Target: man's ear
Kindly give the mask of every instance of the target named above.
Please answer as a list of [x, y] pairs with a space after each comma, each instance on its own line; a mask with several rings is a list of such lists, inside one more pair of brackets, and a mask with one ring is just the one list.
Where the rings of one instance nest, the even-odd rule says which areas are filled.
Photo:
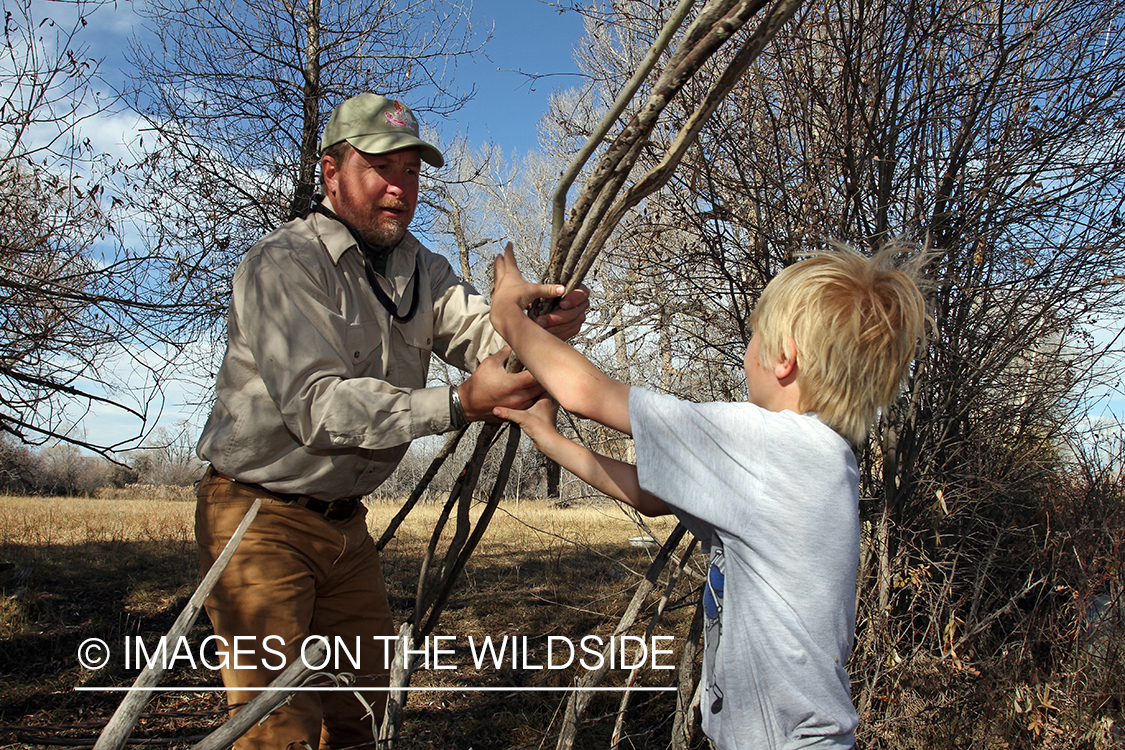
[[783, 345], [779, 361], [775, 363], [774, 367], [775, 375], [780, 383], [785, 384], [791, 379], [796, 378], [797, 366], [797, 348], [794, 340], [791, 336], [787, 336]]
[[334, 156], [330, 155], [324, 155], [321, 159], [321, 171], [326, 192], [331, 193], [335, 191], [335, 187], [338, 170], [338, 165]]

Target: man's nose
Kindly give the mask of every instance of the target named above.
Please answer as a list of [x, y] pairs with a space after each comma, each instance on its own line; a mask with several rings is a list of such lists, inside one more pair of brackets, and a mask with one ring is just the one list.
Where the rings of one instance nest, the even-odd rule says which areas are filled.
[[387, 191], [399, 195], [406, 194], [409, 177], [405, 170], [393, 170], [388, 174], [384, 176], [387, 184]]

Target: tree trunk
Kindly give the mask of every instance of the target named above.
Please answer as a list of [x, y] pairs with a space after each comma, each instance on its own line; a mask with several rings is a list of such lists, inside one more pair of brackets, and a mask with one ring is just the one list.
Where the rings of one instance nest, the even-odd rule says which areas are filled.
[[296, 189], [288, 212], [288, 219], [306, 216], [316, 187], [316, 170], [319, 152], [318, 134], [320, 129], [320, 106], [322, 95], [320, 84], [320, 22], [321, 0], [309, 0], [307, 24], [307, 39], [303, 93], [303, 120]]

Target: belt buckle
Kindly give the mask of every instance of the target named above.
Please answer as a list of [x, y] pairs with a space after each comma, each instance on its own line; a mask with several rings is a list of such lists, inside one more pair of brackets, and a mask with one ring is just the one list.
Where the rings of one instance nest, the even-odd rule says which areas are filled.
[[330, 520], [343, 520], [349, 518], [355, 510], [355, 502], [351, 499], [346, 499], [342, 500], [334, 500], [329, 502], [327, 508], [323, 511], [323, 516]]

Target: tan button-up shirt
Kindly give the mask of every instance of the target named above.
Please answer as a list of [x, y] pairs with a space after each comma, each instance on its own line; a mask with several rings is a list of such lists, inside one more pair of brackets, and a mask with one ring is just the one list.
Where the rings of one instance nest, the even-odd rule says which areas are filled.
[[417, 313], [409, 322], [397, 323], [376, 298], [366, 277], [362, 254], [348, 230], [337, 221], [317, 213], [290, 222], [259, 241], [247, 254], [235, 272], [228, 321], [228, 346], [216, 381], [216, 400], [197, 447], [198, 455], [225, 476], [285, 493], [300, 493], [330, 501], [370, 493], [392, 473], [413, 439], [450, 430], [449, 387], [425, 388], [431, 353], [468, 372], [504, 344], [488, 322], [488, 305], [474, 288], [458, 279], [447, 260], [423, 247], [409, 232], [388, 259], [387, 278], [376, 277], [403, 316], [411, 308], [414, 274], [419, 273]]

